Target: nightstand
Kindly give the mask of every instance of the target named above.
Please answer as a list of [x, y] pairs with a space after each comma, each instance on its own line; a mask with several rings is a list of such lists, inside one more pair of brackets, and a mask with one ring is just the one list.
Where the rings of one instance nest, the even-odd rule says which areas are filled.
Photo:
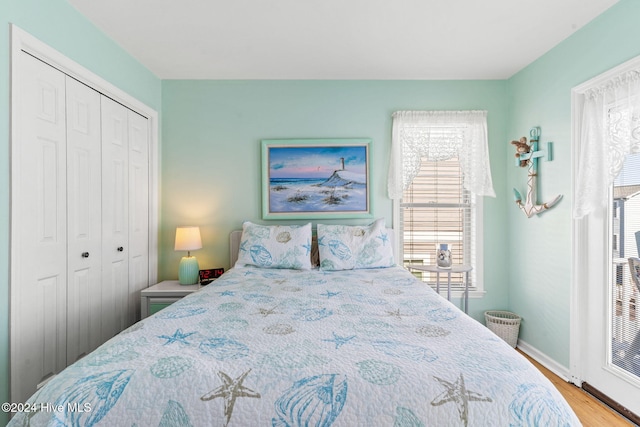
[[190, 285], [180, 285], [178, 280], [166, 280], [149, 287], [141, 291], [141, 318], [143, 319], [159, 311], [186, 296], [201, 289], [200, 284]]

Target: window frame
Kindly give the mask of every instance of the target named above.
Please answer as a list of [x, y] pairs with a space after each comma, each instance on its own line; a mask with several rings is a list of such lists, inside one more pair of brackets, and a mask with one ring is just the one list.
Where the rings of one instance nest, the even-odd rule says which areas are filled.
[[[483, 197], [479, 196], [475, 196], [475, 225], [475, 241], [475, 265], [472, 263], [471, 280], [475, 286], [469, 288], [469, 298], [482, 298], [486, 293], [484, 286], [484, 258], [483, 254], [484, 242]], [[393, 219], [393, 227], [395, 236], [394, 243], [395, 247], [394, 250], [397, 255], [397, 263], [402, 266], [404, 262], [403, 239], [404, 233], [401, 222], [401, 209], [402, 199], [392, 199]], [[451, 286], [451, 294], [453, 298], [462, 298], [464, 295], [464, 287]], [[440, 295], [446, 296], [447, 292], [446, 279], [446, 275], [441, 277]], [[445, 286], [441, 286], [444, 282]]]

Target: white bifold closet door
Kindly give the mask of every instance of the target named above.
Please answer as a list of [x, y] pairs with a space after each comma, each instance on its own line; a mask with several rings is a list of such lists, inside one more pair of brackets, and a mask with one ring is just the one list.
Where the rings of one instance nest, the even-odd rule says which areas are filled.
[[119, 307], [127, 306], [128, 302], [128, 209], [128, 149], [127, 112], [125, 108], [110, 99], [102, 98], [102, 204], [103, 208], [102, 231], [103, 280], [102, 303], [102, 339], [106, 341], [126, 327], [127, 316]]
[[[102, 97], [102, 204], [103, 208], [102, 231], [103, 280], [102, 305], [103, 321], [102, 336], [105, 341], [129, 326], [139, 318], [139, 291], [148, 286], [148, 226], [149, 204], [148, 134], [147, 119], [106, 97]], [[124, 311], [118, 307], [130, 307]]]
[[14, 95], [17, 106], [16, 134], [18, 141], [12, 145], [12, 273], [11, 296], [11, 396], [15, 402], [25, 401], [40, 385], [69, 365], [84, 356], [140, 318], [139, 291], [149, 285], [149, 132], [147, 119], [51, 66], [24, 52], [17, 57], [20, 62], [19, 91]]
[[35, 390], [36, 386], [67, 366], [67, 214], [65, 75], [27, 54], [21, 54], [21, 65], [18, 124], [21, 142], [19, 149], [12, 152], [14, 173], [19, 182], [12, 189], [13, 217], [12, 247], [18, 253], [12, 253], [14, 269], [11, 291], [11, 348], [12, 398], [21, 397], [15, 402], [22, 402]]
[[126, 326], [130, 325], [141, 318], [140, 307], [140, 291], [150, 285], [149, 271], [150, 255], [149, 240], [150, 193], [149, 168], [150, 163], [149, 130], [148, 119], [127, 108], [128, 120], [129, 144], [129, 191], [128, 195], [129, 203], [129, 234], [128, 238], [129, 244], [129, 273], [128, 282], [129, 286], [128, 297], [129, 316]]
[[101, 274], [101, 227], [102, 210], [101, 199], [101, 140], [100, 93], [66, 75], [66, 103], [67, 143], [66, 147], [67, 199], [68, 278], [67, 283], [67, 363], [71, 364], [99, 346], [103, 341], [101, 337], [101, 302], [100, 298], [102, 285]]

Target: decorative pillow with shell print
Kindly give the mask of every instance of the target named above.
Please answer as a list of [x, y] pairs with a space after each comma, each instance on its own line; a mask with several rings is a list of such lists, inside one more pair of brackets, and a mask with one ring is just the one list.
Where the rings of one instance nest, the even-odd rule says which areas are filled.
[[395, 265], [392, 246], [383, 219], [379, 219], [367, 226], [325, 225], [321, 224], [317, 225], [318, 244], [321, 270], [343, 270], [391, 267]]
[[310, 259], [312, 235], [310, 223], [298, 226], [262, 226], [246, 221], [243, 225], [243, 232], [241, 238], [238, 259], [234, 267], [241, 267], [249, 265], [265, 268], [297, 269], [306, 270], [312, 269]]

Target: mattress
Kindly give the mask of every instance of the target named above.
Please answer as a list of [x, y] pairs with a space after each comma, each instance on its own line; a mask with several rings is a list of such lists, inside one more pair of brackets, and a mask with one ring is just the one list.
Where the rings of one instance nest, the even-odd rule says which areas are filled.
[[216, 281], [129, 328], [59, 374], [29, 400], [27, 410], [16, 414], [9, 426], [33, 425], [116, 426], [556, 426], [580, 425], [577, 417], [553, 385], [530, 363], [496, 335], [449, 303], [404, 269], [397, 267], [340, 271], [233, 268]]

